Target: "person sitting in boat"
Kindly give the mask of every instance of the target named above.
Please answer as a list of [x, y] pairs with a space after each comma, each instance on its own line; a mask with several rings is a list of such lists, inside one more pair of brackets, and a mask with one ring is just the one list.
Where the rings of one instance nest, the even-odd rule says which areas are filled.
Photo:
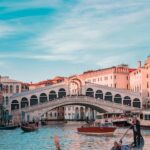
[[115, 141], [114, 144], [114, 145], [111, 150], [121, 150], [121, 144]]
[[141, 131], [140, 121], [135, 117], [133, 119], [132, 126], [134, 139], [134, 143], [133, 147], [139, 146], [140, 145]]

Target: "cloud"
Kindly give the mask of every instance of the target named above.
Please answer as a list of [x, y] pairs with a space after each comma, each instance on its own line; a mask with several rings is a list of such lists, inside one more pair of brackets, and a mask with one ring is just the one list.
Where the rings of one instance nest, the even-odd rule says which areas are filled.
[[[46, 22], [43, 28], [41, 28], [42, 24], [42, 20], [39, 24], [41, 25], [35, 27], [35, 25], [31, 24], [22, 25], [22, 34], [26, 32], [28, 28], [30, 34], [33, 33], [28, 39], [23, 39], [24, 46], [18, 48], [26, 48], [26, 51], [30, 51], [28, 54], [24, 49], [22, 53], [15, 53], [15, 52], [10, 55], [1, 55], [0, 57], [11, 58], [31, 59], [35, 60], [46, 61], [65, 61], [71, 63], [91, 63], [99, 65], [99, 59], [102, 59], [104, 64], [112, 64], [113, 58], [114, 56], [114, 63], [120, 63], [122, 53], [118, 54], [117, 59], [115, 56], [118, 51], [124, 51], [133, 49], [142, 43], [146, 42], [147, 37], [142, 33], [138, 34], [141, 36], [136, 36], [139, 30], [148, 26], [148, 20], [146, 19], [150, 17], [150, 12], [147, 1], [139, 1], [135, 2], [127, 0], [119, 1], [113, 1], [105, 0], [107, 1], [97, 0], [87, 0], [77, 1], [77, 3], [71, 3], [67, 4], [58, 0], [51, 1], [47, 0], [43, 2], [44, 1], [40, 1], [32, 0], [27, 2], [19, 3], [1, 3], [5, 6], [12, 8], [9, 10], [12, 11], [14, 5], [14, 9], [21, 9], [30, 8], [53, 7], [57, 8], [57, 13], [53, 15], [54, 20], [47, 16]], [[107, 57], [110, 58], [109, 61], [101, 58]], [[2, 34], [7, 33], [6, 30]], [[28, 16], [26, 19], [28, 22]], [[11, 30], [8, 33], [12, 33]], [[32, 20], [32, 16], [30, 19]], [[20, 29], [16, 30], [19, 31]]]
[[[146, 8], [142, 9], [142, 10], [125, 13], [122, 13], [115, 15], [109, 13], [114, 10], [115, 7], [122, 9], [123, 8], [127, 8], [127, 6], [134, 7], [134, 9], [144, 4], [142, 3], [138, 2], [137, 6], [135, 3], [122, 3], [116, 4], [118, 3], [112, 4], [113, 3], [108, 4], [108, 3], [100, 5], [99, 1], [83, 1], [76, 6], [71, 9], [69, 13], [64, 13], [60, 15], [56, 16], [56, 19], [58, 16], [60, 23], [58, 21], [57, 25], [49, 29], [47, 27], [45, 33], [41, 33], [37, 39], [34, 39], [30, 44], [35, 48], [44, 50], [44, 51], [56, 54], [73, 54], [78, 51], [84, 51], [85, 53], [90, 51], [101, 50], [105, 49], [110, 51], [111, 49], [120, 48], [125, 48], [134, 46], [140, 42], [143, 38], [137, 38], [132, 35], [132, 37], [135, 37], [134, 42], [131, 42], [126, 39], [125, 41], [119, 41], [119, 43], [113, 40], [112, 34], [122, 34], [118, 32], [123, 32], [128, 26], [132, 26], [142, 21], [143, 17], [149, 16], [150, 10]], [[125, 4], [125, 6], [122, 5]]]
[[8, 24], [1, 22], [0, 23], [0, 38], [3, 38], [9, 35], [12, 35], [15, 30], [13, 27]]

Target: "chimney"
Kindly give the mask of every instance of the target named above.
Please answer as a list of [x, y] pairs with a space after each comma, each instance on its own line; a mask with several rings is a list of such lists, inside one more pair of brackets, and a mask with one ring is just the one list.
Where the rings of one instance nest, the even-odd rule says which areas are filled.
[[141, 61], [138, 61], [138, 68], [141, 68]]
[[147, 64], [149, 64], [150, 62], [150, 56], [148, 56], [147, 59]]

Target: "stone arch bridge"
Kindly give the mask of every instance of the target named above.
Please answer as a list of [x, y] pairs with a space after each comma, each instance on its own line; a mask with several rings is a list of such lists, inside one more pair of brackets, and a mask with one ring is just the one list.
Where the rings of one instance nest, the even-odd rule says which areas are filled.
[[80, 90], [79, 94], [73, 96], [67, 83], [60, 83], [58, 84], [52, 85], [37, 89], [13, 95], [10, 99], [9, 105], [7, 109], [9, 110], [9, 112], [15, 116], [19, 115], [22, 111], [38, 116], [39, 116], [48, 111], [60, 106], [71, 105], [81, 105], [88, 106], [92, 107], [98, 111], [117, 112], [129, 110], [135, 111], [140, 110], [140, 109], [142, 105], [142, 98], [139, 93], [132, 92], [127, 90], [123, 90], [95, 84], [89, 83], [85, 83], [81, 88], [81, 85], [79, 90]]

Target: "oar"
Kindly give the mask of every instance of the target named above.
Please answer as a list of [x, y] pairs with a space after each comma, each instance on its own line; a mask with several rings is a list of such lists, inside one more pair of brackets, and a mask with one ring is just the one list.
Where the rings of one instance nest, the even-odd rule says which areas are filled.
[[130, 129], [131, 129], [132, 126], [130, 126], [122, 136], [119, 141], [121, 142], [122, 140]]
[[60, 148], [59, 141], [59, 137], [57, 135], [54, 137], [54, 141], [56, 148], [56, 150], [62, 150]]

